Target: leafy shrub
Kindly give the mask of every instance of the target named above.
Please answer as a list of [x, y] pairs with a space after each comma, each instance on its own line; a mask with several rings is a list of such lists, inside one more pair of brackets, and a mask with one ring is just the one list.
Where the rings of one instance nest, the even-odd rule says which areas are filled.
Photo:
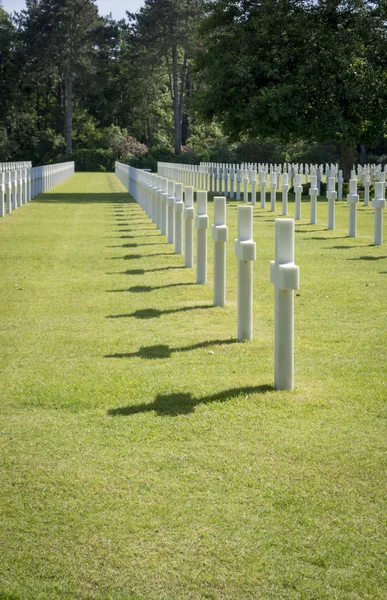
[[134, 137], [129, 135], [126, 129], [122, 129], [112, 124], [111, 126], [103, 130], [106, 148], [111, 150], [117, 159], [123, 162], [126, 162], [143, 155], [148, 151], [148, 147], [144, 144], [140, 142]]
[[113, 152], [107, 149], [91, 148], [93, 149], [81, 149], [74, 151], [70, 158], [65, 160], [75, 161], [75, 170], [81, 172], [110, 172], [114, 171], [114, 166], [115, 158]]
[[386, 163], [387, 163], [387, 155], [383, 155], [379, 156], [375, 154], [371, 154], [371, 153], [367, 155], [367, 163], [373, 164], [378, 164], [382, 165], [383, 168]]

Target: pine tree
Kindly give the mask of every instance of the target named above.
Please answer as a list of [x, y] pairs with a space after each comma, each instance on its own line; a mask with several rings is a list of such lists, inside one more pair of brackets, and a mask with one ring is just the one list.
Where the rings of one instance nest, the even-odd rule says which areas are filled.
[[197, 25], [203, 13], [203, 0], [146, 0], [145, 5], [133, 18], [132, 32], [139, 45], [145, 46], [149, 61], [164, 61], [167, 74], [167, 83], [170, 94], [174, 118], [174, 139], [175, 153], [180, 155], [182, 142], [182, 125], [189, 72], [192, 64], [192, 60], [197, 44]]
[[65, 95], [65, 121], [66, 155], [70, 155], [72, 151], [72, 125], [74, 77], [80, 78], [87, 71], [93, 68], [92, 61], [95, 52], [94, 47], [95, 34], [99, 23], [97, 7], [94, 0], [39, 0], [27, 0], [27, 10], [23, 11], [20, 21], [20, 26], [23, 31], [26, 49], [32, 72], [59, 73], [64, 85]]

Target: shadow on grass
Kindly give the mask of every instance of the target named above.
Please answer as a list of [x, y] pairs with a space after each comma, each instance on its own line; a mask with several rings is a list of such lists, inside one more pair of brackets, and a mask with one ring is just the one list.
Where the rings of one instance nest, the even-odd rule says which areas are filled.
[[140, 244], [134, 243], [126, 243], [126, 244], [110, 246], [106, 246], [106, 248], [134, 248], [138, 246]]
[[[295, 233], [315, 233], [319, 231], [328, 231], [328, 230], [325, 226], [324, 228], [316, 229], [307, 229], [309, 230], [303, 229], [295, 229]], [[298, 224], [298, 227], [302, 226], [302, 224]], [[315, 238], [310, 238], [313, 239], [317, 239]], [[310, 225], [309, 223], [308, 225]]]
[[153, 225], [152, 227], [148, 227], [144, 228], [144, 227], [137, 229], [138, 228], [126, 229], [120, 229], [114, 230], [115, 232], [120, 233], [130, 233], [134, 232], [136, 233], [140, 231], [157, 231], [155, 227]]
[[251, 394], [266, 394], [276, 390], [270, 385], [261, 385], [259, 386], [253, 386], [228, 389], [214, 394], [196, 398], [190, 393], [186, 393], [158, 394], [153, 402], [110, 409], [107, 414], [110, 416], [127, 416], [154, 411], [159, 416], [171, 416], [186, 415], [194, 412], [196, 406], [203, 404], [209, 404], [215, 402], [222, 403], [243, 395], [247, 396]]
[[358, 260], [371, 261], [375, 261], [385, 259], [387, 259], [387, 256], [359, 256], [361, 257], [353, 258], [349, 258], [346, 260]]
[[138, 243], [132, 242], [134, 243], [128, 243], [120, 245], [111, 246], [107, 246], [107, 248], [130, 248], [146, 246], [164, 245], [164, 246], [168, 243], [165, 241], [159, 241], [161, 242], [142, 243]]
[[[159, 237], [160, 235], [161, 234], [157, 232], [157, 234], [153, 235], [149, 234], [149, 233], [141, 235], [142, 236], [136, 235], [130, 235], [116, 236], [112, 236], [111, 240], [112, 239], [133, 239], [141, 237], [141, 238], [146, 237], [146, 238], [151, 237]], [[154, 230], [155, 232], [157, 231], [155, 230]]]
[[111, 257], [106, 260], [130, 260], [139, 259], [143, 258], [143, 255], [139, 254], [130, 254], [132, 255], [128, 255], [117, 257]]
[[133, 286], [127, 289], [111, 290], [107, 290], [107, 292], [112, 293], [123, 293], [127, 292], [134, 293], [144, 293], [162, 289], [178, 287], [187, 286], [192, 286], [197, 284], [191, 282], [185, 283], [176, 283], [168, 284], [160, 286]]
[[182, 270], [186, 268], [183, 266], [169, 266], [167, 267], [163, 267], [151, 269], [130, 269], [125, 271], [119, 272], [109, 272], [105, 274], [110, 275], [143, 275], [146, 273], [150, 272], [165, 271], [174, 269], [178, 269]]
[[118, 353], [110, 355], [105, 355], [104, 358], [133, 358], [137, 357], [145, 359], [161, 359], [170, 358], [173, 353], [188, 352], [188, 351], [216, 346], [227, 345], [237, 343], [237, 339], [225, 339], [223, 340], [209, 340], [188, 346], [176, 348], [172, 348], [168, 345], [161, 344], [152, 346], [141, 347], [137, 352], [127, 353]]
[[146, 216], [143, 212], [139, 210], [134, 206], [133, 205], [129, 206], [128, 206], [127, 210], [124, 209], [124, 205], [120, 205], [120, 207], [113, 207], [113, 216], [120, 217], [124, 217], [127, 219], [134, 218], [138, 219], [142, 219], [146, 218]]
[[132, 220], [124, 219], [120, 222], [117, 218], [116, 220], [109, 223], [113, 226], [116, 223], [117, 227], [122, 228], [131, 227], [136, 230], [138, 226], [139, 227], [150, 225], [152, 223], [149, 221], [141, 221], [135, 222]]
[[123, 217], [118, 217], [116, 216], [113, 222], [113, 223], [118, 222], [118, 226], [121, 227], [123, 226], [132, 224], [137, 225], [146, 224], [150, 224], [150, 220], [148, 219], [144, 219], [143, 217], [135, 218], [127, 215]]
[[163, 310], [155, 309], [141, 309], [129, 314], [109, 315], [105, 318], [111, 319], [130, 318], [134, 317], [137, 319], [147, 319], [158, 318], [164, 315], [177, 313], [182, 312], [186, 312], [194, 310], [201, 310], [214, 308], [213, 305], [199, 305], [195, 306], [182, 307], [175, 309], [167, 309]]
[[[352, 249], [368, 247], [372, 247], [374, 245], [372, 244], [359, 245], [361, 244], [357, 245], [347, 245], [349, 246], [343, 245], [339, 245], [330, 247], [327, 249], [333, 249], [337, 250], [344, 249]], [[351, 238], [347, 238], [345, 239], [349, 239]]]
[[118, 222], [114, 222], [111, 224], [116, 224], [118, 228], [119, 227], [122, 228], [130, 226], [133, 226], [133, 228], [136, 228], [132, 230], [137, 230], [137, 225], [141, 226], [144, 225], [148, 225], [151, 223], [148, 221], [139, 221], [138, 223], [134, 223], [133, 220], [128, 221], [127, 219], [124, 219], [122, 223]]
[[329, 236], [325, 237], [320, 237], [314, 236], [316, 237], [311, 237], [311, 239], [319, 241], [326, 241], [337, 240], [342, 239], [340, 240], [346, 239], [346, 236], [330, 237]]
[[145, 254], [130, 254], [122, 256], [114, 257], [108, 257], [107, 260], [129, 260], [141, 258], [146, 258], [156, 256], [176, 256], [174, 252], [157, 252], [159, 253]]
[[[81, 204], [107, 204], [120, 207], [128, 204], [137, 205], [136, 201], [126, 192], [114, 192], [113, 190], [102, 193], [66, 193], [65, 191], [62, 193], [47, 193], [41, 194], [34, 199], [35, 202], [52, 203]], [[122, 201], [117, 205], [118, 199], [122, 199]]]

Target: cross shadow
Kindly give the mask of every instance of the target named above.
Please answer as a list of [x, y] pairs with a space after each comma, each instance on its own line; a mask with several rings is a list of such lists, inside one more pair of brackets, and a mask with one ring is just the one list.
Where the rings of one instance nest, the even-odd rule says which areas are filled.
[[185, 415], [193, 413], [197, 405], [216, 402], [220, 403], [228, 401], [243, 395], [247, 396], [255, 394], [261, 395], [275, 391], [274, 387], [270, 385], [264, 385], [235, 388], [231, 388], [214, 394], [196, 398], [190, 393], [158, 394], [153, 402], [110, 409], [107, 414], [110, 416], [129, 416], [153, 411], [160, 417]]
[[107, 290], [107, 292], [112, 293], [123, 293], [127, 292], [134, 293], [144, 293], [156, 290], [185, 286], [191, 286], [196, 284], [192, 282], [188, 282], [186, 283], [176, 283], [168, 284], [160, 286], [133, 286], [127, 289], [111, 290]]
[[155, 256], [175, 256], [175, 252], [156, 252], [158, 253], [146, 254], [142, 255], [138, 254], [130, 254], [122, 256], [114, 257], [110, 257], [106, 259], [108, 260], [130, 260], [134, 259], [145, 258]]
[[[39, 195], [36, 200], [39, 202], [48, 203], [84, 204], [107, 204], [115, 207], [119, 207], [131, 204], [136, 204], [135, 200], [126, 192], [117, 192], [112, 189], [102, 193], [69, 193], [64, 190], [61, 192], [49, 192]], [[119, 199], [123, 199], [120, 204], [116, 204]]]
[[139, 259], [143, 258], [143, 255], [139, 254], [130, 254], [132, 255], [128, 255], [117, 257], [111, 257], [107, 259], [109, 260], [130, 260]]
[[311, 237], [311, 239], [321, 241], [325, 241], [336, 240], [341, 239], [342, 240], [346, 238], [346, 236], [330, 237], [319, 237], [315, 236], [317, 237]]
[[149, 224], [149, 220], [137, 219], [130, 217], [127, 216], [123, 218], [119, 217], [121, 218], [116, 217], [114, 223], [119, 222], [116, 224], [120, 227], [121, 227], [133, 224], [134, 222], [134, 225], [142, 225]]
[[142, 243], [138, 243], [132, 242], [134, 243], [128, 243], [120, 245], [111, 246], [107, 246], [107, 248], [132, 248], [142, 246], [166, 245], [167, 243], [168, 242], [161, 241], [160, 242]]
[[162, 245], [166, 245], [169, 243], [166, 241], [161, 241], [159, 242], [141, 243], [137, 244], [137, 246], [147, 246]]
[[140, 236], [138, 235], [131, 235], [115, 236], [110, 239], [133, 239], [141, 237], [141, 238], [144, 237], [148, 238], [149, 237], [158, 237], [161, 235], [158, 233], [155, 234], [157, 235], [152, 235], [148, 233]]
[[200, 310], [214, 308], [213, 305], [198, 305], [194, 306], [191, 306], [174, 309], [167, 309], [163, 310], [155, 309], [142, 309], [128, 314], [110, 315], [106, 317], [110, 319], [129, 318], [133, 317], [137, 319], [147, 319], [158, 318], [164, 315], [177, 313], [182, 312], [186, 312], [194, 310]]
[[178, 269], [182, 270], [186, 268], [183, 266], [169, 266], [167, 267], [163, 267], [151, 269], [130, 269], [125, 271], [119, 272], [109, 272], [105, 274], [110, 275], [119, 275], [117, 274], [126, 275], [143, 275], [146, 273], [150, 272], [165, 271], [169, 270]]
[[136, 243], [126, 243], [126, 244], [110, 246], [106, 246], [106, 248], [134, 248], [138, 246], [138, 244]]
[[132, 208], [134, 209], [130, 210], [131, 207], [127, 207], [130, 209], [125, 211], [123, 206], [120, 207], [113, 207], [113, 215], [118, 216], [126, 216], [126, 218], [132, 218], [132, 215], [136, 216], [136, 218], [140, 218], [144, 220], [145, 216], [141, 211], [137, 210], [133, 207]]
[[360, 245], [347, 245], [349, 246], [343, 245], [339, 245], [330, 247], [327, 249], [348, 249], [361, 248], [373, 246], [373, 244], [368, 244], [362, 245], [358, 244]]
[[[295, 229], [295, 233], [314, 233], [320, 231], [328, 231], [328, 230], [325, 226], [324, 228], [316, 229], [305, 229], [299, 230], [301, 229]], [[298, 227], [302, 226], [302, 224], [298, 224]], [[314, 239], [316, 238], [311, 238]]]
[[145, 227], [147, 228], [141, 227], [143, 228], [135, 228], [123, 229], [119, 229], [115, 230], [115, 232], [120, 233], [127, 233], [143, 231], [156, 231], [156, 228], [154, 227]]
[[128, 353], [118, 353], [110, 355], [105, 355], [104, 358], [133, 358], [137, 357], [145, 359], [159, 359], [170, 358], [173, 353], [181, 352], [185, 352], [193, 350], [215, 346], [226, 345], [237, 343], [237, 339], [231, 339], [219, 340], [209, 340], [188, 346], [176, 348], [172, 348], [168, 345], [162, 344], [152, 346], [142, 347], [136, 352]]
[[353, 258], [349, 258], [346, 260], [358, 260], [371, 261], [375, 261], [385, 259], [387, 258], [387, 256], [359, 256], [361, 257]]

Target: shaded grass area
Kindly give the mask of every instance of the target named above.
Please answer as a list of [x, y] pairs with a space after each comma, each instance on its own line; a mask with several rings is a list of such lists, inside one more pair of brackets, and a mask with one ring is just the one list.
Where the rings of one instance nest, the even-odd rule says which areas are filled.
[[[373, 210], [358, 207], [358, 239], [349, 239], [347, 203], [337, 203], [337, 231], [327, 232], [327, 204], [319, 201], [317, 226], [308, 224], [308, 203], [303, 203], [303, 220], [296, 224], [296, 262], [301, 268], [301, 288], [295, 299], [295, 393], [277, 392], [273, 389], [273, 290], [269, 280], [269, 262], [274, 256], [274, 218], [282, 212], [279, 201], [276, 215], [256, 207], [254, 229], [258, 257], [254, 267], [254, 342], [236, 343], [236, 265], [232, 242], [236, 234], [237, 202], [228, 202], [228, 305], [223, 308], [212, 308], [212, 285], [195, 286], [195, 271], [184, 269], [182, 261], [112, 174], [79, 174], [0, 221], [1, 282], [1, 445], [0, 598], [17, 600], [44, 599], [279, 599], [386, 598], [386, 349], [387, 253], [385, 247], [372, 247]], [[209, 282], [212, 277], [212, 245], [209, 240]]]

